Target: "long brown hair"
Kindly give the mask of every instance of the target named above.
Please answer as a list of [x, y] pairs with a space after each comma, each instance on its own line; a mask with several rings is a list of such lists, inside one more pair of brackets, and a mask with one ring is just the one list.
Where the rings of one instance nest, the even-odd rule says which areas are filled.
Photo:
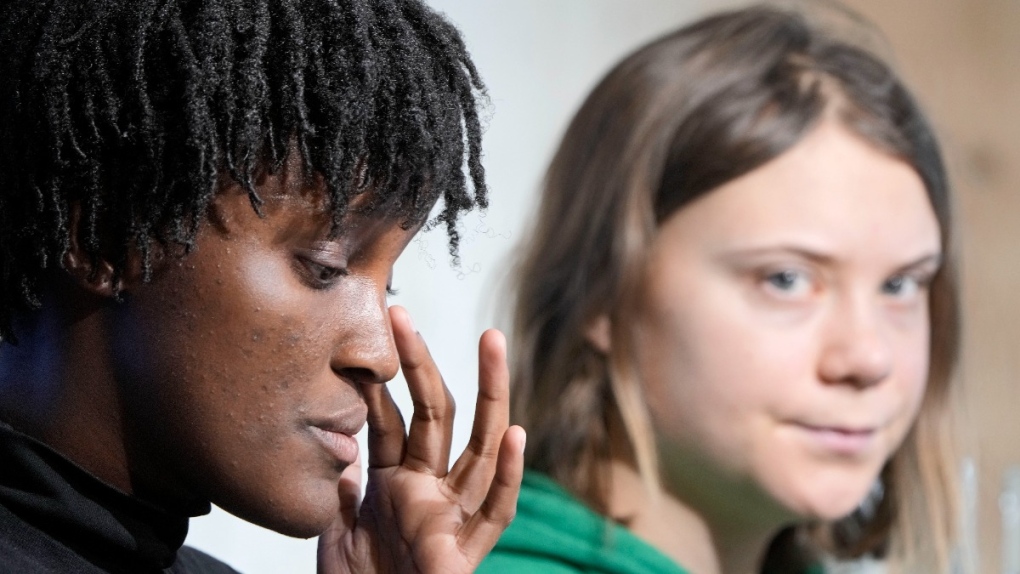
[[[513, 417], [530, 432], [525, 464], [554, 478], [597, 510], [606, 513], [605, 463], [610, 459], [612, 428], [619, 426], [638, 472], [653, 485], [659, 479], [655, 439], [634, 369], [627, 320], [649, 244], [662, 220], [692, 200], [776, 158], [804, 137], [828, 113], [857, 135], [914, 168], [923, 181], [941, 229], [945, 263], [932, 283], [930, 301], [931, 340], [929, 381], [920, 413], [906, 440], [882, 471], [883, 495], [875, 508], [863, 509], [836, 523], [798, 527], [777, 536], [766, 559], [766, 570], [791, 571], [806, 555], [822, 549], [837, 557], [895, 554], [905, 559], [936, 556], [936, 563], [946, 564], [955, 513], [949, 421], [949, 385], [957, 354], [958, 316], [952, 252], [949, 189], [940, 151], [928, 121], [891, 67], [868, 50], [828, 34], [796, 11], [758, 6], [708, 17], [644, 46], [617, 64], [590, 94], [570, 124], [545, 178], [540, 209], [515, 278]], [[586, 340], [586, 330], [600, 316], [609, 317], [614, 344], [608, 357]]]

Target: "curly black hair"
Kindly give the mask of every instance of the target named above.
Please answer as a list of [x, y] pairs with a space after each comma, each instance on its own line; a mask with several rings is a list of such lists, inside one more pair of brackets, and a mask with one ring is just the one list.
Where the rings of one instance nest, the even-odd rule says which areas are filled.
[[0, 0], [0, 340], [13, 341], [12, 318], [16, 312], [39, 307], [47, 271], [59, 267], [71, 241], [69, 213], [80, 212], [78, 239], [89, 258], [105, 257], [120, 275], [132, 249], [141, 253], [147, 278], [153, 242], [191, 247], [208, 205], [227, 176], [246, 188], [255, 211], [261, 202], [254, 183], [260, 173], [279, 171], [290, 152], [299, 152], [305, 173], [323, 178], [337, 228], [353, 196], [368, 187], [409, 226], [425, 221], [440, 195], [444, 201], [440, 214], [426, 225], [445, 224], [451, 253], [456, 262], [458, 216], [476, 206], [487, 207], [478, 112], [486, 91], [454, 25], [417, 0]]

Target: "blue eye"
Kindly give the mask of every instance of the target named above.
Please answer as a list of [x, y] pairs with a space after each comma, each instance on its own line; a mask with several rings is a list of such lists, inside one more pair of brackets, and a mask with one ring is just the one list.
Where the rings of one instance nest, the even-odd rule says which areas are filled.
[[771, 286], [784, 291], [788, 291], [792, 290], [797, 286], [797, 282], [800, 276], [797, 272], [789, 270], [785, 270], [769, 275], [766, 279]]
[[899, 275], [890, 278], [882, 285], [881, 289], [882, 293], [900, 298], [908, 298], [918, 293], [921, 288], [921, 284], [916, 278], [905, 275]]
[[782, 270], [770, 273], [764, 277], [766, 288], [783, 297], [787, 297], [803, 295], [811, 289], [810, 279], [805, 272], [793, 269], [784, 269]]

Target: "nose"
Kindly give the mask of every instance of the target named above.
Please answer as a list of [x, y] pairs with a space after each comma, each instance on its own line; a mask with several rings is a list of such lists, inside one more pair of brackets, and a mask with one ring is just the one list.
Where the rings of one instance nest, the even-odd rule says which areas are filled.
[[387, 382], [395, 377], [399, 368], [399, 360], [392, 332], [385, 296], [373, 287], [365, 285], [360, 290], [365, 296], [355, 298], [344, 311], [342, 319], [343, 325], [340, 330], [331, 361], [331, 368], [340, 376], [359, 384], [378, 384]]
[[867, 297], [848, 298], [835, 304], [835, 311], [830, 317], [818, 366], [820, 379], [828, 383], [850, 385], [860, 388], [866, 388], [879, 384], [890, 375], [893, 364], [893, 353], [889, 340], [884, 332], [880, 309], [867, 301]]

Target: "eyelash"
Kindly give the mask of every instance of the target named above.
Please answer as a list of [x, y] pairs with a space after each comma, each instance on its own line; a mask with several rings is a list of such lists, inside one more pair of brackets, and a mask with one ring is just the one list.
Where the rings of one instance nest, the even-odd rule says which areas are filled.
[[774, 295], [784, 298], [790, 298], [802, 295], [801, 290], [806, 289], [810, 289], [810, 283], [811, 279], [810, 274], [800, 269], [794, 268], [782, 268], [764, 274], [760, 279], [766, 288], [774, 292]]
[[[315, 289], [328, 289], [337, 282], [339, 278], [346, 277], [349, 271], [345, 268], [334, 267], [322, 264], [309, 259], [302, 259], [303, 264]], [[399, 290], [393, 288], [387, 284], [386, 289], [387, 296], [391, 297], [399, 295]], [[329, 278], [322, 278], [322, 272], [330, 272]]]
[[[914, 293], [921, 293], [929, 287], [933, 278], [927, 275], [905, 273], [891, 277], [884, 282], [881, 287], [881, 292], [886, 295], [904, 298]], [[797, 281], [805, 281], [809, 280], [805, 272], [795, 269], [783, 269], [763, 275], [762, 280], [770, 289], [776, 290], [782, 296], [791, 296], [796, 295]], [[906, 282], [912, 282], [914, 291], [909, 294], [902, 291]], [[894, 291], [898, 281], [900, 291]], [[781, 280], [785, 285], [780, 285]]]
[[898, 281], [904, 282], [909, 281], [913, 282], [915, 290], [918, 293], [927, 289], [931, 284], [933, 277], [925, 275], [907, 274], [895, 275], [882, 284], [882, 293], [894, 296], [902, 296], [902, 293], [894, 293], [887, 290], [892, 286], [893, 282]]
[[[325, 265], [312, 260], [303, 258], [302, 263], [307, 271], [310, 280], [314, 289], [327, 289], [337, 283], [338, 279], [348, 275], [347, 269]], [[325, 278], [323, 274], [329, 274]]]

